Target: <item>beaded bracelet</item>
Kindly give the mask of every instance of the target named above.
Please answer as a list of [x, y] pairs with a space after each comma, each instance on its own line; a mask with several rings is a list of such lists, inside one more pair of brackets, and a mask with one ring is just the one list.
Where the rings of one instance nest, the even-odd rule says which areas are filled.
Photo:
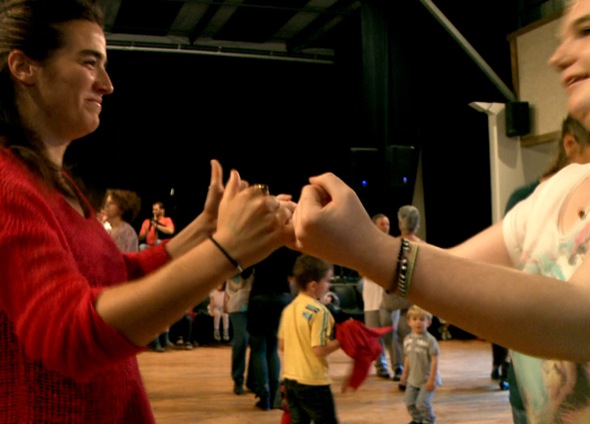
[[235, 259], [217, 242], [212, 235], [209, 235], [209, 238], [213, 243], [223, 254], [229, 261], [233, 266], [237, 268], [238, 272], [241, 273], [243, 272], [243, 269]]
[[397, 290], [401, 297], [407, 297], [409, 293], [410, 285], [418, 249], [418, 244], [411, 245], [407, 239], [402, 238], [400, 244], [400, 250], [398, 255], [397, 270]]

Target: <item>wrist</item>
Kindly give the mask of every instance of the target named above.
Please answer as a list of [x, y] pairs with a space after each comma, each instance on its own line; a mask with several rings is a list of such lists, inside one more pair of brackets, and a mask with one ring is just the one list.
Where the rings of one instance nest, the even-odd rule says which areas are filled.
[[217, 216], [215, 216], [205, 211], [197, 218], [201, 221], [201, 224], [204, 229], [208, 234], [212, 234], [216, 231], [217, 227]]
[[240, 264], [236, 258], [212, 235], [209, 235], [209, 238], [211, 241], [216, 247], [226, 258], [232, 265], [232, 266], [236, 268], [237, 272], [241, 273], [245, 270], [244, 269]]

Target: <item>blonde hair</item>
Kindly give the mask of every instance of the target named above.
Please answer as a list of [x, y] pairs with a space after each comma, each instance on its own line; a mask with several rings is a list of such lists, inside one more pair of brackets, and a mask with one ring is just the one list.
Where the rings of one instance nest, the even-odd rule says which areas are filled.
[[413, 305], [408, 309], [407, 314], [407, 319], [409, 319], [413, 317], [425, 317], [430, 321], [432, 321], [433, 315], [429, 312], [423, 309], [416, 305]]

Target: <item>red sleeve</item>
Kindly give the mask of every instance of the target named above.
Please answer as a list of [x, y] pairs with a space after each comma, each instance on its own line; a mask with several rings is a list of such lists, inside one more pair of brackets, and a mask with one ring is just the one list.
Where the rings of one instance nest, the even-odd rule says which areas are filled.
[[170, 260], [170, 259], [164, 247], [169, 240], [170, 239], [163, 241], [159, 244], [148, 249], [143, 250], [139, 252], [133, 252], [124, 254], [124, 259], [126, 264], [128, 276], [130, 280], [136, 279], [152, 272], [160, 267]]
[[[61, 197], [44, 190], [30, 181], [30, 177], [20, 168], [0, 155], [0, 210], [4, 211], [0, 230], [0, 343], [19, 346], [15, 351], [23, 352], [28, 359], [41, 361], [44, 367], [82, 382], [106, 368], [144, 349], [133, 345], [99, 316], [95, 309], [96, 298], [105, 286], [125, 281], [126, 271], [122, 256], [111, 238], [94, 218], [82, 218]], [[137, 262], [140, 269], [148, 270], [159, 261], [140, 258]], [[53, 197], [61, 199], [61, 203], [50, 201]], [[73, 220], [63, 219], [68, 212]], [[61, 215], [55, 210], [62, 207]]]

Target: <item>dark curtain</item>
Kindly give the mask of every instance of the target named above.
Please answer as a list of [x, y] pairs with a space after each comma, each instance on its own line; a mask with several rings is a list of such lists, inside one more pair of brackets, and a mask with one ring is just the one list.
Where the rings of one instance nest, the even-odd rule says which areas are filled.
[[[363, 0], [361, 8], [363, 80], [364, 123], [367, 131], [366, 147], [375, 148], [375, 151], [356, 152], [356, 156], [370, 156], [366, 161], [372, 169], [366, 172], [374, 178], [372, 187], [366, 186], [358, 188], [362, 199], [371, 215], [381, 212], [391, 217], [395, 216], [400, 205], [411, 204], [417, 168], [419, 149], [415, 107], [416, 97], [412, 92], [413, 58], [415, 48], [411, 39], [413, 30], [411, 25], [405, 23], [412, 14], [405, 11], [403, 4], [378, 0]], [[409, 150], [397, 146], [413, 146]]]

